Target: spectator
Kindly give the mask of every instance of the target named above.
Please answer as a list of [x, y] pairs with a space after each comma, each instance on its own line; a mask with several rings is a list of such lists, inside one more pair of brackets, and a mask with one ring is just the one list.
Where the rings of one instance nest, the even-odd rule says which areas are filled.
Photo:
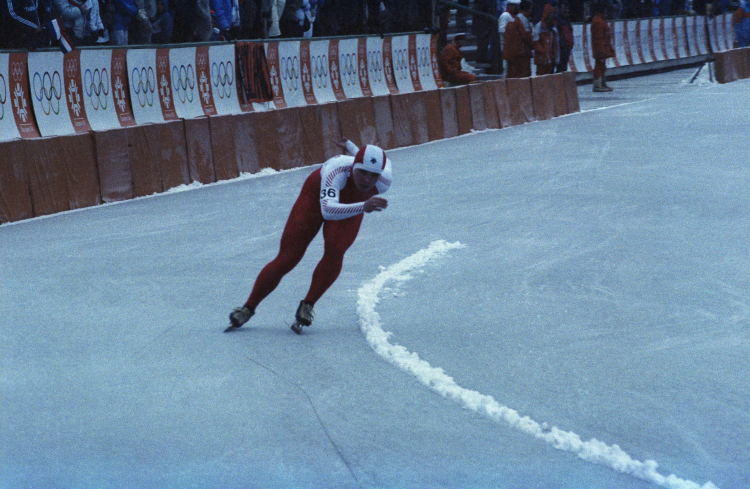
[[[492, 31], [496, 28], [494, 22], [490, 19], [484, 16], [474, 15], [472, 25], [472, 33], [476, 36], [477, 46], [477, 52], [476, 61], [480, 63], [492, 63], [491, 50]], [[496, 18], [497, 12], [496, 0], [474, 0], [474, 9], [486, 14], [489, 14]]]
[[[508, 0], [506, 9], [507, 10], [500, 15], [498, 23], [498, 29], [500, 40], [500, 51], [502, 54], [504, 47], [504, 39], [507, 25], [515, 19], [518, 14], [521, 0]], [[503, 72], [507, 74], [507, 60], [503, 59]]]
[[128, 31], [130, 25], [134, 17], [138, 14], [138, 10], [135, 6], [133, 0], [113, 0], [112, 4], [114, 8], [113, 21], [112, 30], [110, 34], [110, 44], [120, 46], [127, 45], [129, 40]]
[[7, 0], [0, 8], [0, 19], [2, 23], [0, 27], [0, 44], [3, 48], [16, 49], [34, 49], [49, 46], [49, 37], [43, 26], [52, 18], [50, 6], [47, 2], [42, 1], [38, 3], [34, 0]]
[[536, 75], [541, 75], [552, 74], [559, 61], [559, 38], [558, 33], [555, 27], [555, 9], [550, 4], [546, 4], [544, 8], [541, 20], [534, 27], [534, 62], [537, 67]]
[[62, 19], [62, 23], [61, 28], [65, 29], [68, 36], [75, 46], [81, 46], [94, 44], [97, 39], [103, 37], [104, 33], [104, 25], [99, 14], [99, 1], [73, 0], [54, 0], [52, 7], [52, 12], [54, 17]]
[[444, 47], [440, 54], [440, 67], [442, 79], [454, 85], [464, 85], [476, 81], [476, 76], [462, 69], [463, 54], [460, 49], [465, 41], [466, 35], [462, 33], [458, 33], [454, 35], [453, 40]]
[[271, 4], [270, 0], [239, 0], [240, 18], [240, 24], [239, 39], [260, 39], [266, 37], [265, 28], [265, 21], [270, 18]]
[[606, 18], [606, 5], [599, 3], [595, 7], [595, 14], [591, 23], [591, 30], [592, 50], [595, 61], [595, 65], [593, 73], [594, 78], [593, 89], [594, 92], [608, 92], [614, 90], [607, 85], [605, 76], [606, 70], [606, 59], [616, 56], [614, 50], [611, 44], [610, 31]]
[[504, 42], [503, 58], [508, 62], [508, 69], [506, 78], [519, 78], [531, 76], [531, 62], [533, 47], [533, 39], [531, 27], [529, 19], [531, 4], [530, 0], [521, 0], [518, 14], [515, 19], [506, 26]]
[[211, 10], [209, 0], [197, 0], [195, 7], [195, 18], [193, 21], [193, 32], [194, 40], [200, 42], [210, 41], [213, 32], [213, 28], [211, 14]]
[[156, 0], [156, 16], [151, 19], [152, 25], [152, 43], [157, 44], [166, 44], [171, 42], [173, 30], [173, 19], [168, 7], [167, 0]]
[[271, 6], [270, 25], [268, 35], [270, 37], [277, 37], [281, 36], [280, 20], [285, 9], [286, 0], [271, 0]]
[[226, 40], [229, 36], [229, 31], [232, 26], [232, 20], [233, 6], [231, 0], [210, 0], [210, 12], [212, 24], [212, 32], [210, 38], [212, 41], [221, 40]]
[[310, 29], [310, 24], [309, 20], [305, 14], [310, 9], [309, 0], [287, 0], [282, 14], [279, 23], [282, 37], [287, 38], [301, 38], [306, 31]]
[[570, 57], [574, 44], [574, 37], [569, 12], [569, 8], [567, 4], [560, 4], [560, 10], [557, 23], [558, 37], [559, 38], [560, 54], [559, 60], [555, 72], [557, 73], [567, 71]]
[[129, 44], [151, 44], [152, 28], [150, 18], [156, 16], [156, 7], [155, 0], [134, 0], [134, 4], [138, 10], [137, 14], [130, 25], [129, 32]]
[[739, 6], [735, 11], [732, 16], [735, 32], [735, 38], [738, 48], [741, 48], [750, 46], [750, 0], [742, 0]]

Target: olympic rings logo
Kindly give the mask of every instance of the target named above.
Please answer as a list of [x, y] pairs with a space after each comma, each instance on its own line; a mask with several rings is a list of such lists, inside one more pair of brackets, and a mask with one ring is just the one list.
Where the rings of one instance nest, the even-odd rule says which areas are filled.
[[215, 93], [218, 94], [219, 99], [231, 98], [232, 88], [234, 80], [234, 73], [233, 64], [230, 62], [213, 62], [211, 69], [211, 78]]
[[60, 100], [63, 93], [62, 80], [59, 73], [56, 71], [52, 74], [45, 71], [43, 75], [38, 72], [34, 73], [33, 82], [34, 95], [41, 104], [43, 112], [47, 115], [53, 113], [57, 116], [60, 112]]
[[139, 70], [137, 67], [132, 70], [132, 89], [136, 95], [138, 102], [141, 107], [149, 106], [153, 106], [154, 100], [154, 95], [156, 88], [156, 76], [152, 67], [141, 67]]
[[393, 66], [394, 72], [398, 80], [403, 80], [409, 78], [409, 65], [407, 59], [407, 49], [402, 49], [400, 50], [395, 50], [393, 53]]
[[297, 57], [286, 57], [280, 59], [280, 65], [281, 77], [286, 83], [287, 89], [291, 91], [297, 91], [299, 88], [299, 61]]
[[103, 111], [107, 109], [110, 84], [107, 70], [102, 68], [101, 72], [98, 68], [94, 70], [86, 69], [83, 82], [85, 92], [94, 110], [98, 110], [100, 106]]
[[7, 95], [8, 91], [6, 83], [5, 78], [1, 73], [0, 76], [0, 120], [4, 119], [4, 114], [5, 104], [7, 100]]
[[353, 53], [347, 53], [340, 56], [339, 68], [341, 77], [346, 86], [354, 86], [358, 81], [357, 55]]
[[311, 68], [313, 80], [316, 82], [316, 88], [327, 88], [328, 84], [328, 59], [326, 55], [319, 55], [311, 58], [312, 65]]
[[383, 82], [382, 52], [378, 50], [379, 51], [374, 51], [368, 52], [368, 71], [370, 74], [370, 78], [376, 82]]
[[172, 74], [171, 79], [173, 88], [177, 93], [180, 100], [183, 104], [193, 102], [195, 85], [195, 73], [192, 65], [179, 65], [181, 66], [174, 65], [172, 68]]

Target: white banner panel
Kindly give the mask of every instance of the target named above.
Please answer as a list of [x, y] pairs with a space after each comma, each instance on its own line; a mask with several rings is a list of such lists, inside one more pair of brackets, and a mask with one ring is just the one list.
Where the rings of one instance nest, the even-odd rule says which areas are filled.
[[111, 81], [112, 50], [81, 50], [80, 55], [80, 60], [82, 79], [82, 88], [83, 100], [89, 124], [93, 131], [102, 131], [121, 127], [116, 110]]
[[157, 90], [157, 80], [155, 51], [151, 49], [129, 49], [127, 53], [127, 64], [132, 112], [137, 124], [164, 122], [162, 111]]
[[33, 52], [28, 54], [28, 68], [31, 98], [34, 112], [39, 130], [42, 136], [50, 136], [76, 134], [68, 110], [65, 90], [63, 69], [64, 61], [63, 53], [56, 51], [50, 52]]
[[[393, 80], [393, 70], [390, 64], [390, 55], [387, 59], [387, 66], [384, 61], [383, 49], [384, 40], [377, 37], [369, 37], [365, 39], [366, 45], [367, 78], [369, 81], [369, 87], [373, 96], [383, 95], [387, 95], [391, 93], [386, 79]], [[389, 43], [390, 48], [390, 38], [388, 38]]]
[[178, 117], [185, 119], [197, 118], [205, 115], [199, 94], [197, 78], [196, 61], [196, 47], [187, 47], [183, 48], [174, 48], [169, 50], [169, 56], [171, 85], [174, 107]]
[[[4, 141], [21, 138], [14, 116], [14, 111], [20, 111], [25, 119], [31, 118], [31, 112], [30, 108], [24, 107], [23, 100], [18, 104], [18, 97], [13, 95], [17, 85], [12, 80], [9, 54], [5, 53], [0, 53], [0, 141]], [[17, 76], [20, 80], [21, 70], [17, 68], [19, 72]]]
[[[233, 44], [209, 46], [207, 54], [208, 70], [208, 80], [199, 74], [198, 86], [207, 86], [211, 93], [211, 99], [217, 113], [222, 114], [234, 114], [242, 112], [240, 106], [238, 96], [237, 75], [234, 46]], [[206, 95], [202, 95], [205, 103]]]
[[310, 80], [313, 93], [317, 103], [324, 103], [337, 101], [334, 93], [330, 69], [331, 65], [329, 61], [329, 41], [324, 41], [313, 41], [309, 42], [309, 60]]
[[301, 82], [300, 49], [300, 41], [284, 41], [278, 43], [279, 76], [285, 102], [288, 107], [303, 106], [306, 104]]
[[433, 52], [432, 45], [433, 36], [428, 34], [417, 34], [415, 39], [416, 43], [416, 61], [420, 84], [423, 90], [434, 90], [438, 88], [434, 70], [437, 66], [439, 74], [438, 56], [436, 52]]
[[399, 93], [410, 93], [415, 91], [411, 78], [410, 72], [409, 53], [408, 45], [409, 43], [409, 36], [393, 36], [391, 39], [391, 57], [393, 65], [393, 77], [397, 86]]
[[[346, 98], [358, 98], [363, 96], [363, 92], [361, 87], [359, 73], [363, 72], [366, 79], [368, 74], [367, 69], [367, 60], [364, 58], [360, 59], [358, 55], [359, 39], [341, 39], [338, 43], [338, 53], [340, 76], [342, 87]], [[360, 63], [364, 69], [360, 71]]]

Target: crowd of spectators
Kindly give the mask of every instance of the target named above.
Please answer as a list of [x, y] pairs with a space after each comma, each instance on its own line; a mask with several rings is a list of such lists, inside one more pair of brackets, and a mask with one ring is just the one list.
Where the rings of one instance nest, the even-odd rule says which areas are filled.
[[[123, 45], [201, 42], [216, 40], [289, 38], [375, 34], [420, 31], [433, 28], [434, 20], [453, 8], [434, 0], [5, 0], [0, 7], [0, 49], [35, 49], [51, 45], [47, 23], [56, 18], [73, 45]], [[693, 13], [721, 13], [730, 10], [738, 0], [606, 0], [609, 20]], [[458, 8], [455, 21], [458, 32], [467, 31], [467, 19], [472, 19], [470, 30], [477, 39], [477, 61], [491, 63], [493, 54], [501, 51], [493, 46], [502, 43], [502, 37], [497, 35], [495, 20], [508, 10], [508, 0], [454, 0], [459, 4], [489, 15], [481, 17]], [[570, 0], [565, 7], [566, 21], [582, 22], [591, 20], [593, 0]], [[531, 25], [540, 24], [547, 0], [532, 0]], [[558, 7], [556, 23], [563, 21]]]
[[56, 18], [73, 45], [134, 45], [197, 42], [244, 39], [290, 38], [374, 34], [419, 31], [432, 26], [433, 0], [6, 0], [0, 7], [0, 49], [36, 49], [50, 45], [48, 22]]

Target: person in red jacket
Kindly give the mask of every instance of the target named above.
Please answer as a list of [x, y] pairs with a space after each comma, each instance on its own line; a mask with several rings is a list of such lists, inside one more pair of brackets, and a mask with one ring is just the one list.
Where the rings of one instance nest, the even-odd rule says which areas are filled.
[[476, 81], [476, 75], [462, 70], [462, 65], [463, 55], [460, 48], [462, 47], [466, 39], [466, 35], [462, 33], [454, 34], [453, 40], [444, 47], [440, 54], [440, 61], [441, 75], [444, 81], [449, 82], [454, 85], [465, 85]]
[[613, 89], [606, 84], [605, 74], [606, 72], [606, 59], [616, 56], [611, 43], [611, 36], [609, 26], [606, 20], [607, 16], [606, 9], [606, 5], [602, 3], [598, 3], [595, 7], [595, 15], [592, 20], [591, 25], [591, 38], [593, 54], [595, 61], [595, 65], [593, 73], [594, 80], [593, 89], [594, 92], [607, 92]]
[[559, 61], [559, 38], [557, 30], [555, 29], [556, 21], [555, 7], [547, 3], [544, 7], [542, 17], [539, 23], [534, 26], [534, 62], [537, 67], [536, 74], [541, 75], [552, 74]]
[[515, 19], [507, 24], [504, 37], [503, 57], [508, 63], [508, 67], [506, 78], [522, 78], [531, 76], [531, 62], [533, 47], [533, 39], [532, 30], [529, 19], [531, 4], [530, 0], [522, 0], [520, 6], [519, 12]]

